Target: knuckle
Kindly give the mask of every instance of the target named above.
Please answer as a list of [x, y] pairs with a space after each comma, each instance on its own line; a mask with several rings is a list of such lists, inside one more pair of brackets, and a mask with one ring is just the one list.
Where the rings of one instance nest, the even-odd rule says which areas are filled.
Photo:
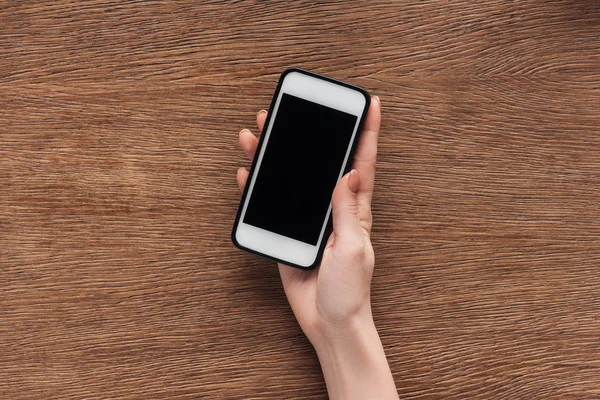
[[363, 241], [362, 240], [358, 241], [355, 240], [345, 244], [344, 251], [348, 257], [354, 260], [360, 260], [364, 259], [366, 252]]

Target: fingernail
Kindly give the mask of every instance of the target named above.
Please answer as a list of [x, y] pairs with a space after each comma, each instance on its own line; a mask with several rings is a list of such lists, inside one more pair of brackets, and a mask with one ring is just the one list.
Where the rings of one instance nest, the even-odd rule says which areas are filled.
[[239, 133], [240, 136], [247, 131], [249, 130], [245, 129], [242, 129]]
[[259, 115], [264, 113], [265, 115], [267, 112], [267, 111], [263, 109], [261, 110], [256, 114]]
[[348, 182], [348, 186], [350, 190], [354, 193], [357, 193], [359, 188], [359, 182], [358, 171], [354, 169], [349, 173]]
[[374, 97], [377, 101], [377, 102], [381, 103], [381, 101], [378, 95], [375, 95]]

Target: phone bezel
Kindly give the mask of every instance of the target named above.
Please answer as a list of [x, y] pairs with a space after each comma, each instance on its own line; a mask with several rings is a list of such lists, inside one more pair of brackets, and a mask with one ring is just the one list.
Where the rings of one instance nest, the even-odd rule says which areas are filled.
[[322, 105], [349, 113], [357, 116], [357, 121], [338, 179], [350, 170], [354, 153], [361, 133], [370, 103], [370, 97], [367, 91], [359, 87], [342, 82], [297, 68], [290, 68], [282, 73], [272, 100], [264, 127], [240, 203], [232, 231], [232, 241], [239, 248], [291, 266], [303, 269], [310, 269], [316, 267], [320, 262], [331, 228], [331, 203], [328, 209], [317, 245], [312, 245], [260, 228], [244, 223], [243, 219], [256, 178], [267, 144], [283, 93], [287, 93]]

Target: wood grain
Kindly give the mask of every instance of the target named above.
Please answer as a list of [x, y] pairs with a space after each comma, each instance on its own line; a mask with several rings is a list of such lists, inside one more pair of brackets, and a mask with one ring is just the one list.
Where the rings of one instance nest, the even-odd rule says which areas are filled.
[[253, 126], [255, 112], [268, 106], [279, 72], [290, 66], [299, 66], [363, 86], [382, 98], [384, 112], [374, 205], [376, 266], [372, 295], [375, 317], [402, 399], [600, 399], [600, 4], [595, 0], [282, 2], [60, 0], [0, 2], [0, 399], [117, 399], [134, 398], [321, 399], [327, 396], [316, 357], [289, 310], [274, 264], [234, 249], [228, 237], [239, 197], [234, 178], [237, 167], [247, 164], [236, 143], [239, 129]]

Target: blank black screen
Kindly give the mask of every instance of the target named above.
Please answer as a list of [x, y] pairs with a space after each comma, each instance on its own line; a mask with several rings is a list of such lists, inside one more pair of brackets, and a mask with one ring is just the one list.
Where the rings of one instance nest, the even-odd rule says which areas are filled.
[[245, 223], [313, 245], [317, 244], [319, 236], [354, 128], [357, 118], [353, 115], [308, 101], [288, 94], [283, 93], [262, 161], [244, 218]]

